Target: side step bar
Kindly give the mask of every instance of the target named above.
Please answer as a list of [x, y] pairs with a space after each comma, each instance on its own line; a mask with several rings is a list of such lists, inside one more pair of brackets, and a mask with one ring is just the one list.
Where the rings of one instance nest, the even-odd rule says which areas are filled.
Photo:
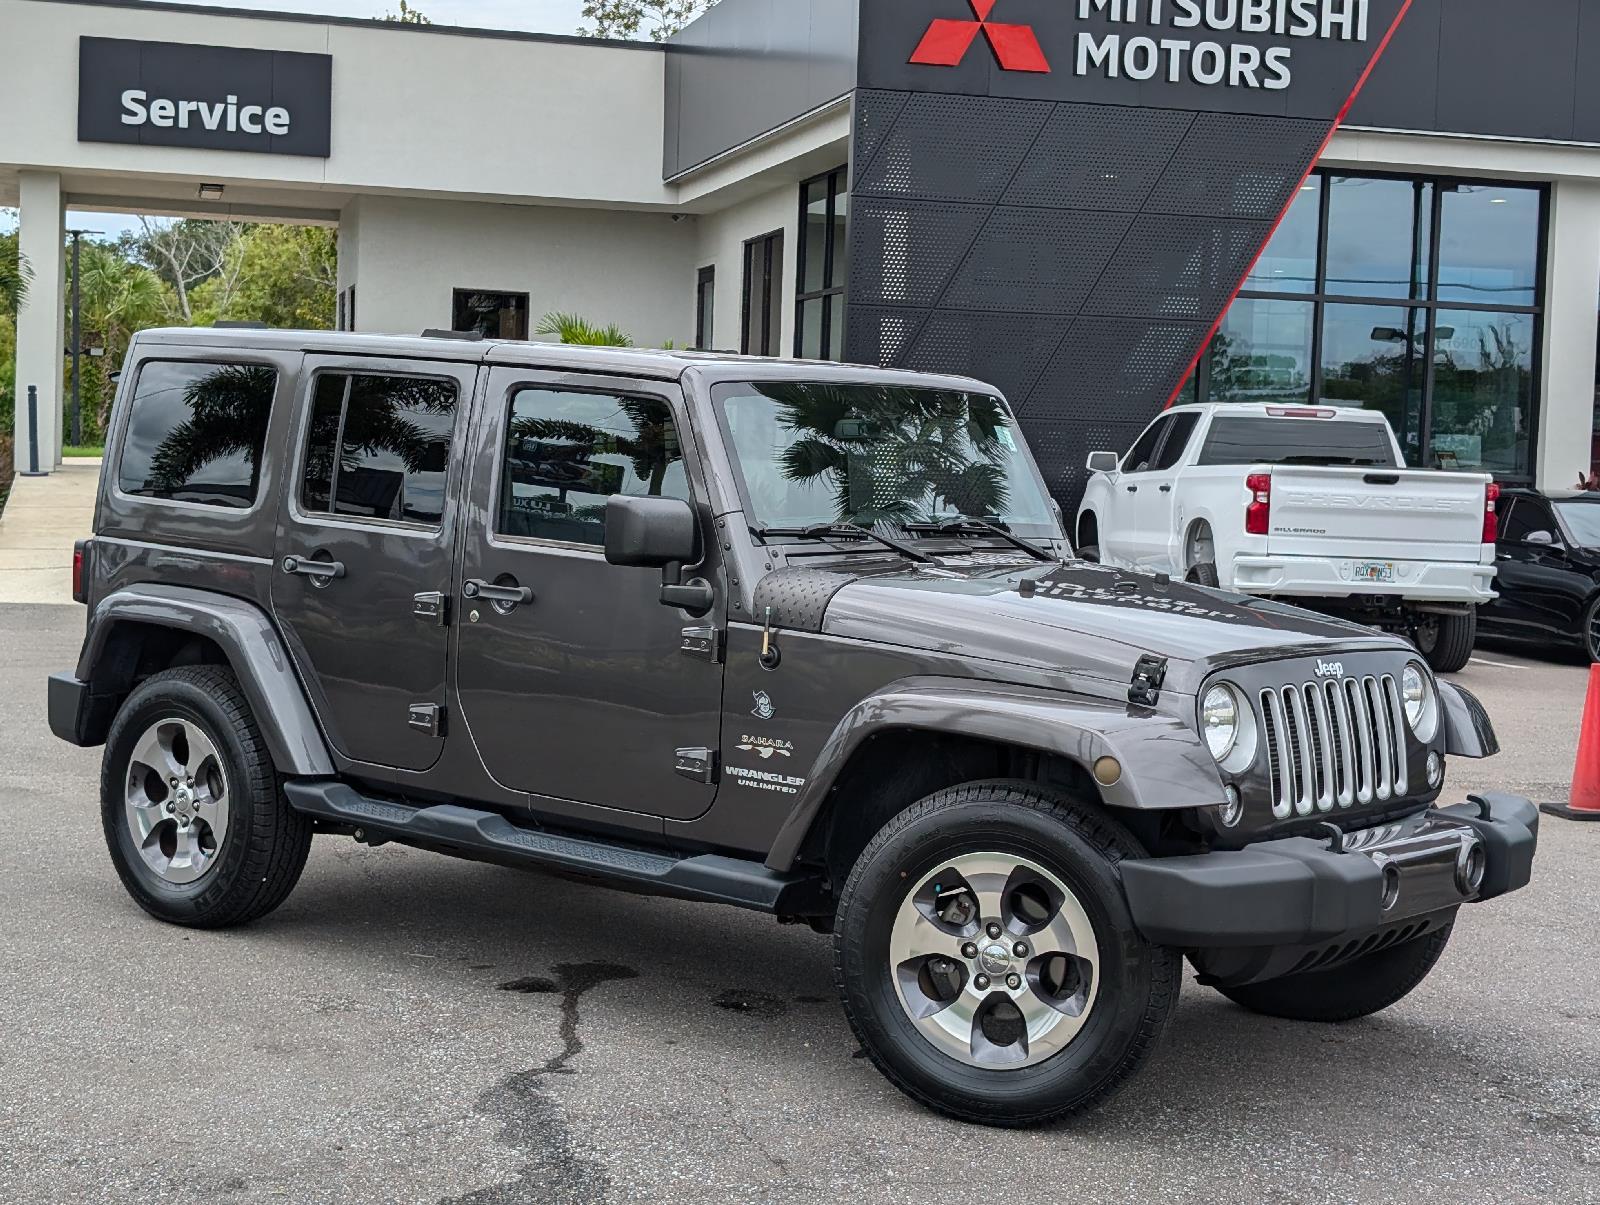
[[287, 781], [283, 788], [289, 803], [298, 811], [315, 818], [361, 829], [364, 834], [463, 857], [513, 866], [540, 867], [604, 881], [618, 887], [691, 900], [723, 903], [765, 912], [797, 916], [812, 915], [829, 911], [820, 880], [814, 876], [775, 872], [760, 862], [710, 854], [686, 856], [518, 825], [497, 813], [448, 804], [417, 807], [366, 797], [347, 784], [322, 780]]

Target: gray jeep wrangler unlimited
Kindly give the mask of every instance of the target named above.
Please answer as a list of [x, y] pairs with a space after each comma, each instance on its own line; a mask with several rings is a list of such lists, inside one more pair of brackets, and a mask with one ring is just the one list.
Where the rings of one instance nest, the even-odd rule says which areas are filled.
[[980, 382], [842, 366], [623, 350], [295, 332], [169, 330], [139, 336], [120, 385], [92, 538], [80, 549], [77, 593], [90, 610], [79, 665], [49, 682], [51, 728], [78, 746], [104, 745], [101, 812], [111, 857], [130, 895], [156, 918], [191, 926], [237, 925], [274, 909], [293, 887], [317, 832], [554, 871], [644, 892], [733, 904], [833, 932], [838, 985], [853, 1031], [882, 1072], [917, 1101], [960, 1118], [994, 1124], [1035, 1123], [1096, 1106], [1149, 1056], [1175, 1005], [1185, 956], [1204, 984], [1261, 1014], [1340, 1022], [1388, 1007], [1414, 989], [1442, 953], [1460, 907], [1523, 887], [1530, 875], [1538, 812], [1505, 794], [1439, 808], [1446, 756], [1484, 757], [1497, 750], [1485, 712], [1396, 639], [1282, 606], [1073, 560], [1059, 518], [1004, 400]]

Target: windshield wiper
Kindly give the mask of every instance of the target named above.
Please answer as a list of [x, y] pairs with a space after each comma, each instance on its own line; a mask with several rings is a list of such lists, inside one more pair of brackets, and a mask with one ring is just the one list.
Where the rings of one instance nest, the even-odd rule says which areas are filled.
[[908, 544], [882, 535], [872, 530], [854, 523], [840, 522], [836, 523], [820, 523], [799, 527], [771, 527], [751, 526], [752, 533], [761, 538], [774, 537], [792, 537], [811, 540], [821, 540], [833, 538], [862, 539], [874, 540], [896, 552], [918, 563], [937, 564], [936, 558]]
[[955, 535], [978, 532], [994, 535], [1039, 560], [1054, 563], [1058, 558], [1043, 547], [1014, 534], [1002, 521], [991, 519], [962, 516], [945, 522], [909, 523], [902, 525], [903, 530], [913, 534]]

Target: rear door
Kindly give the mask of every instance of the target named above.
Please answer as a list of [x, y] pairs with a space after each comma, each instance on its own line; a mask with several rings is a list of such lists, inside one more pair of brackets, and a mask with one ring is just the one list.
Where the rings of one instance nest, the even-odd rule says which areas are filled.
[[1549, 503], [1541, 498], [1517, 497], [1504, 517], [1497, 550], [1497, 583], [1500, 597], [1493, 606], [1493, 618], [1534, 634], [1567, 635], [1576, 631], [1592, 582], [1571, 565], [1563, 536]]
[[281, 509], [271, 604], [333, 749], [352, 761], [411, 771], [429, 769], [442, 753], [448, 645], [445, 613], [458, 518], [451, 492], [452, 450], [462, 429], [477, 370], [474, 366], [434, 362], [307, 356], [301, 373], [293, 475]]
[[716, 793], [713, 768], [720, 721], [723, 666], [686, 645], [686, 630], [711, 623], [660, 603], [661, 572], [610, 565], [603, 556], [606, 499], [617, 494], [702, 498], [677, 384], [503, 368], [491, 369], [482, 416], [475, 425], [470, 507], [461, 560], [462, 588], [471, 582], [478, 598], [463, 598], [464, 621], [458, 627], [456, 679], [460, 706], [474, 743], [490, 775], [507, 787], [535, 795], [678, 819], [693, 819], [709, 809]]

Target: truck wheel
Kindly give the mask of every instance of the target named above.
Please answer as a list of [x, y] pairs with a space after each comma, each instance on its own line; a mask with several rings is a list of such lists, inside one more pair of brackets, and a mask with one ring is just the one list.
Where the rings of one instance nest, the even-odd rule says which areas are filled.
[[1220, 581], [1217, 569], [1214, 563], [1205, 562], [1193, 565], [1186, 574], [1186, 579], [1189, 583], [1212, 588], [1219, 588]]
[[1238, 987], [1217, 987], [1222, 995], [1254, 1013], [1291, 1020], [1332, 1023], [1358, 1019], [1386, 1009], [1406, 996], [1424, 980], [1439, 959], [1451, 935], [1453, 921], [1437, 931], [1332, 968]]
[[1107, 1099], [1150, 1055], [1178, 999], [1180, 961], [1172, 951], [1144, 942], [1133, 926], [1115, 871], [1120, 858], [1143, 856], [1136, 841], [1115, 821], [1027, 783], [990, 782], [945, 789], [918, 802], [884, 826], [857, 859], [840, 898], [835, 939], [836, 979], [848, 1018], [866, 1053], [891, 1082], [921, 1104], [961, 1120], [1004, 1126], [1033, 1125], [1089, 1109]]
[[102, 768], [102, 822], [111, 858], [127, 891], [142, 908], [162, 920], [194, 927], [215, 928], [248, 922], [272, 910], [290, 893], [306, 862], [312, 835], [311, 822], [290, 808], [282, 796], [273, 765], [247, 703], [231, 671], [213, 666], [188, 666], [152, 675], [125, 700], [109, 733]]
[[1465, 668], [1469, 662], [1475, 645], [1477, 629], [1477, 609], [1470, 609], [1464, 613], [1432, 616], [1426, 616], [1417, 629], [1415, 643], [1427, 663], [1438, 673], [1455, 673]]
[[1094, 545], [1086, 545], [1077, 549], [1077, 558], [1086, 562], [1099, 563], [1101, 559], [1101, 555], [1098, 546]]

